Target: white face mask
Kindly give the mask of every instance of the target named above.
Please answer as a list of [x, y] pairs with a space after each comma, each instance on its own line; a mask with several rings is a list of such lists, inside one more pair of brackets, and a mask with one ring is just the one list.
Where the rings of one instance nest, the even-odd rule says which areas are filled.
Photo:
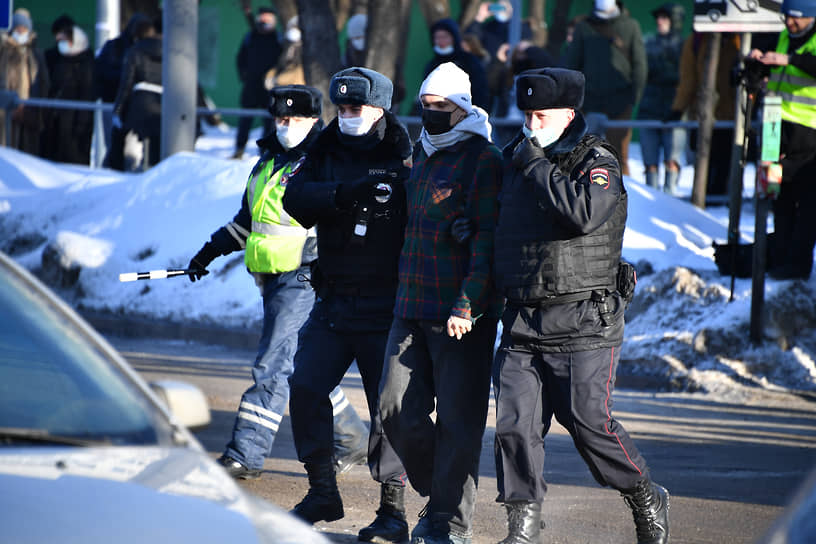
[[287, 125], [276, 123], [276, 133], [278, 140], [283, 147], [287, 150], [294, 148], [304, 140], [311, 130], [312, 126], [306, 123], [291, 124]]
[[70, 54], [71, 52], [71, 44], [66, 40], [60, 40], [57, 45], [58, 45], [58, 49], [61, 54], [66, 56]]
[[499, 22], [504, 23], [509, 21], [510, 19], [510, 14], [507, 10], [503, 10], [498, 12], [495, 14], [495, 19]]
[[353, 48], [359, 51], [362, 51], [365, 47], [365, 39], [364, 37], [362, 38], [353, 38], [350, 40]]
[[29, 38], [29, 33], [27, 32], [22, 33], [16, 32], [12, 32], [12, 37], [17, 43], [21, 45], [25, 45], [28, 42]]
[[344, 134], [352, 136], [361, 136], [367, 134], [373, 125], [373, 122], [368, 122], [360, 115], [359, 117], [338, 117], [339, 129]]
[[560, 137], [562, 132], [558, 132], [553, 128], [547, 126], [534, 130], [529, 129], [525, 123], [522, 127], [522, 131], [525, 137], [529, 138], [532, 142], [542, 148], [545, 148], [557, 141]]
[[438, 55], [442, 56], [446, 56], [451, 55], [454, 51], [454, 47], [452, 46], [442, 47], [434, 46], [434, 50]]
[[301, 31], [297, 28], [289, 28], [285, 34], [285, 38], [290, 42], [295, 43], [300, 42], [301, 38]]

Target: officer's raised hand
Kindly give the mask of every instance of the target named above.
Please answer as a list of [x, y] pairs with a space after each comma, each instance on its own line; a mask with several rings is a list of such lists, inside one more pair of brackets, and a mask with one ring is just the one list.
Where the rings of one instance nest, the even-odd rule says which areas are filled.
[[512, 159], [513, 166], [522, 171], [526, 174], [528, 169], [532, 166], [532, 162], [541, 158], [546, 158], [544, 151], [540, 146], [535, 144], [531, 139], [525, 137], [518, 143], [514, 149]]
[[219, 254], [215, 247], [211, 242], [207, 242], [191, 260], [187, 267], [190, 271], [189, 276], [190, 281], [193, 282], [201, 278], [209, 273], [206, 268]]

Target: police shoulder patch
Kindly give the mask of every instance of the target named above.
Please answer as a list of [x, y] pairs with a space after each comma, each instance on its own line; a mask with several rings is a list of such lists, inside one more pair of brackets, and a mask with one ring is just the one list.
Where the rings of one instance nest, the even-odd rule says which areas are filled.
[[292, 167], [290, 171], [282, 175], [279, 182], [281, 186], [285, 186], [288, 182], [292, 176], [293, 176], [299, 171], [306, 159], [306, 156], [304, 155], [297, 160]]
[[608, 170], [604, 168], [594, 168], [590, 170], [589, 176], [591, 182], [599, 185], [606, 189], [609, 187], [610, 179]]

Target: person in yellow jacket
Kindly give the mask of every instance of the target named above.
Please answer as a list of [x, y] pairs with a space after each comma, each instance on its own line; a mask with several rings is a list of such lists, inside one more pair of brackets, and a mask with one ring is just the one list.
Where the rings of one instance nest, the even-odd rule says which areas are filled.
[[[247, 270], [254, 276], [262, 294], [264, 312], [263, 329], [252, 373], [254, 383], [242, 396], [230, 441], [219, 461], [234, 478], [254, 479], [260, 475], [265, 457], [269, 455], [289, 398], [288, 378], [292, 373], [298, 331], [309, 315], [316, 295], [305, 278], [310, 276], [309, 266], [318, 256], [314, 229], [305, 229], [283, 210], [282, 199], [289, 179], [300, 167], [310, 146], [321, 131], [322, 94], [317, 89], [302, 85], [274, 87], [270, 92], [269, 112], [275, 117], [275, 129], [257, 142], [262, 154], [250, 174], [240, 209], [232, 221], [212, 234], [211, 238], [191, 260], [188, 268], [198, 270], [189, 276], [193, 282], [207, 274], [207, 267], [216, 257], [244, 249]], [[334, 417], [335, 471], [342, 472], [367, 458], [368, 430], [338, 386], [331, 394]]]
[[786, 28], [781, 32], [775, 51], [762, 52], [756, 49], [751, 51], [750, 57], [770, 67], [767, 89], [769, 94], [778, 94], [782, 100], [782, 117], [780, 159], [783, 170], [781, 190], [773, 205], [775, 239], [769, 276], [776, 279], [809, 279], [812, 270], [814, 247], [816, 243], [816, 183], [813, 179], [816, 174], [816, 24], [816, 0], [785, 0], [782, 5]]

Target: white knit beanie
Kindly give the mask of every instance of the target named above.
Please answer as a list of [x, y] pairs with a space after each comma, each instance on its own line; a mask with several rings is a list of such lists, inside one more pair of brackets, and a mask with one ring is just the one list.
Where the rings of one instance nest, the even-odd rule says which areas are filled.
[[438, 66], [425, 78], [420, 89], [419, 96], [427, 94], [442, 96], [468, 112], [472, 109], [471, 84], [468, 74], [452, 62], [446, 62]]

